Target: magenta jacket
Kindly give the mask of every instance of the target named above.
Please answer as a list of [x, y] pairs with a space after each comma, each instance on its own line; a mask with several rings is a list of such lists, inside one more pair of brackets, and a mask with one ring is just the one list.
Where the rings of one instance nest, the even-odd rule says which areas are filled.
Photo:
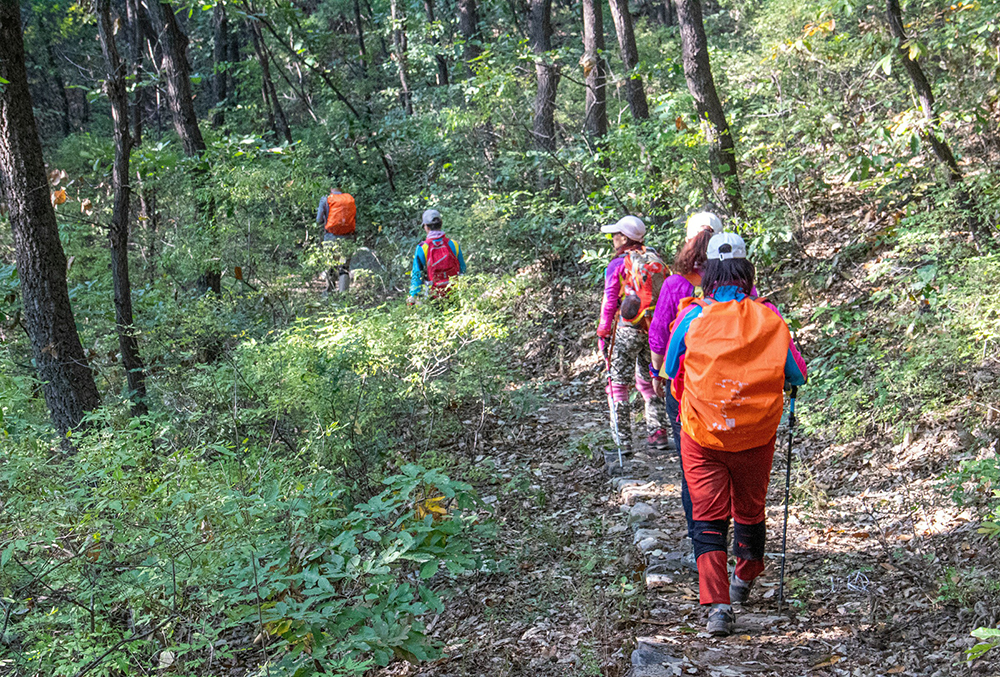
[[677, 316], [679, 303], [683, 299], [694, 295], [694, 286], [683, 276], [679, 274], [673, 274], [666, 278], [659, 295], [649, 333], [649, 345], [651, 352], [665, 356], [670, 336], [670, 326]]
[[605, 275], [604, 297], [602, 304], [597, 333], [602, 337], [610, 336], [616, 312], [618, 308], [621, 296], [621, 269], [625, 259], [625, 255], [618, 255], [608, 264]]

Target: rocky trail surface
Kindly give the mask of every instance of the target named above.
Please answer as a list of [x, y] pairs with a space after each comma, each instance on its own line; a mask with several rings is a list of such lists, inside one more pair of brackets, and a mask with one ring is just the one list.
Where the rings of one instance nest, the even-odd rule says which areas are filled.
[[596, 365], [589, 365], [575, 379], [549, 385], [539, 406], [522, 423], [499, 427], [491, 449], [476, 459], [491, 478], [477, 488], [494, 507], [498, 529], [494, 570], [463, 581], [442, 615], [429, 622], [429, 634], [446, 645], [445, 657], [429, 665], [394, 664], [382, 674], [435, 676], [484, 675], [598, 675], [635, 677], [769, 675], [999, 675], [1000, 663], [992, 654], [971, 664], [963, 661], [973, 626], [996, 623], [998, 611], [990, 605], [941, 595], [941, 582], [954, 562], [992, 567], [996, 548], [976, 534], [976, 523], [946, 497], [936, 483], [949, 440], [945, 434], [909, 440], [905, 449], [869, 445], [837, 446], [799, 433], [794, 446], [792, 507], [789, 528], [785, 608], [779, 613], [777, 595], [787, 431], [780, 429], [768, 502], [768, 566], [747, 604], [737, 608], [737, 631], [729, 638], [714, 638], [704, 633], [705, 613], [697, 602], [697, 574], [683, 567], [684, 525], [680, 502], [678, 459], [674, 452], [638, 453], [617, 478], [595, 467], [591, 458], [609, 445], [606, 407]]

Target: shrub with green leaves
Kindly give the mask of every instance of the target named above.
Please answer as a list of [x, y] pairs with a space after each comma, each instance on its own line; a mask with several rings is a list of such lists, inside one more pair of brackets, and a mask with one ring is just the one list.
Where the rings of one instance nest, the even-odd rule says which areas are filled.
[[20, 447], [0, 465], [0, 483], [5, 499], [0, 550], [0, 587], [4, 592], [0, 615], [4, 644], [12, 649], [4, 660], [25, 675], [71, 675], [93, 664], [92, 674], [111, 675], [127, 667], [126, 652], [169, 660], [181, 674], [200, 674], [233, 661], [265, 663], [272, 675], [310, 674], [317, 669], [338, 674], [360, 674], [372, 663], [385, 664], [394, 656], [424, 660], [438, 651], [423, 635], [422, 615], [443, 609], [441, 598], [427, 584], [440, 568], [454, 575], [478, 566], [470, 551], [470, 528], [477, 519], [477, 501], [470, 487], [437, 471], [405, 464], [365, 501], [352, 505], [351, 494], [330, 475], [290, 463], [282, 454], [210, 443], [169, 452], [161, 436], [167, 432], [163, 420], [115, 419], [108, 415], [94, 431], [79, 438], [75, 457], [52, 457], [47, 449]]

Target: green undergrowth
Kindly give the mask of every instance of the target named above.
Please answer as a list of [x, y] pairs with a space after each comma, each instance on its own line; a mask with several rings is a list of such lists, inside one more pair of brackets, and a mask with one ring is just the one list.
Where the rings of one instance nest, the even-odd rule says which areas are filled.
[[470, 485], [455, 477], [451, 453], [435, 451], [452, 441], [473, 409], [515, 419], [524, 408], [510, 397], [517, 375], [510, 348], [520, 334], [512, 310], [529, 285], [523, 277], [501, 280], [465, 279], [447, 301], [410, 307], [397, 302], [374, 308], [347, 305], [305, 316], [283, 328], [248, 332], [210, 364], [182, 354], [159, 366], [156, 395], [167, 406], [144, 418], [128, 417], [126, 403], [108, 405], [91, 415], [88, 428], [71, 436], [74, 452], [66, 455], [24, 422], [7, 427], [0, 471], [4, 508], [0, 522], [0, 585], [5, 592], [0, 613], [4, 641], [16, 650], [0, 662], [34, 674], [73, 675], [95, 662], [91, 674], [116, 675], [128, 664], [99, 658], [121, 642], [181, 674], [204, 674], [233, 665], [260, 665], [261, 674], [358, 674], [394, 658], [425, 660], [438, 656], [439, 646], [424, 636], [424, 618], [443, 609], [445, 582], [485, 566], [480, 550], [490, 531], [489, 512]]

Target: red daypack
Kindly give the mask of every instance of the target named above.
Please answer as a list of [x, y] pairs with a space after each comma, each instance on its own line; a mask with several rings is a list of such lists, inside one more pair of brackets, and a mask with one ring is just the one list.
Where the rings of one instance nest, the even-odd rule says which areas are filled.
[[622, 318], [641, 330], [648, 332], [661, 288], [670, 271], [656, 252], [648, 247], [627, 251], [622, 267], [622, 297], [633, 296], [638, 299], [638, 311], [627, 318], [623, 312]]
[[451, 277], [458, 275], [460, 271], [460, 266], [458, 258], [449, 245], [451, 241], [445, 236], [434, 239], [427, 239], [423, 245], [426, 261], [427, 276], [430, 283], [430, 295], [436, 297], [444, 296], [447, 292]]

